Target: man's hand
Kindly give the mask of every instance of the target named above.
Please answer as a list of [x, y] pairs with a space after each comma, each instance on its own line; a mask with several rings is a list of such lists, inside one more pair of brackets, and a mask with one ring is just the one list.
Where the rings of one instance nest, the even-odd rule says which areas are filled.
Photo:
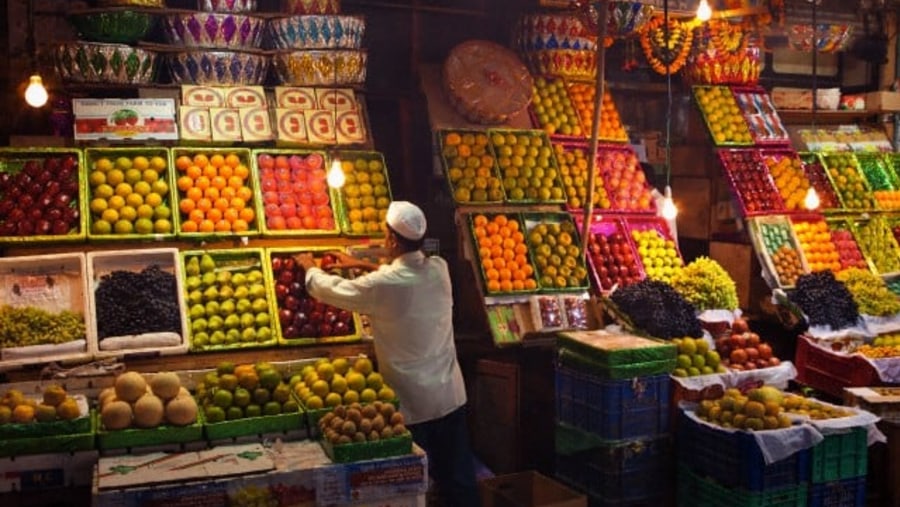
[[311, 253], [301, 253], [294, 256], [295, 261], [305, 269], [303, 270], [307, 270], [313, 267], [318, 267], [313, 256]]
[[360, 269], [366, 271], [373, 271], [378, 269], [378, 265], [356, 257], [341, 251], [331, 251], [330, 254], [334, 256], [336, 262], [331, 266], [342, 269]]

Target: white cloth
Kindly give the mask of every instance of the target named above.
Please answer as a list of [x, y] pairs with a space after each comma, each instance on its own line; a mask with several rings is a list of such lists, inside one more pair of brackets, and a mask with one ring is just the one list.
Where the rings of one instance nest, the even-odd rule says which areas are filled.
[[452, 290], [446, 261], [437, 256], [427, 257], [420, 251], [403, 254], [375, 271], [352, 280], [328, 274], [318, 268], [310, 268], [306, 274], [306, 288], [312, 296], [327, 304], [370, 315], [379, 370], [398, 396], [408, 425], [440, 418], [465, 404], [466, 396], [462, 374], [456, 356], [452, 318]]
[[401, 236], [410, 240], [419, 240], [424, 236], [427, 226], [426, 219], [421, 209], [415, 205], [407, 201], [394, 201], [389, 204], [386, 215], [385, 220], [390, 227]]

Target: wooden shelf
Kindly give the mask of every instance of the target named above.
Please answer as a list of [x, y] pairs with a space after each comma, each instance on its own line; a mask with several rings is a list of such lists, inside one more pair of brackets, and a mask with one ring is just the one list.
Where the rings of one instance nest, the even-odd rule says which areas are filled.
[[807, 124], [812, 124], [815, 115], [815, 120], [816, 124], [827, 124], [831, 125], [849, 123], [857, 123], [881, 114], [891, 114], [885, 112], [864, 110], [860, 111], [852, 110], [819, 110], [814, 115], [812, 110], [778, 110], [778, 114], [784, 124], [788, 125]]

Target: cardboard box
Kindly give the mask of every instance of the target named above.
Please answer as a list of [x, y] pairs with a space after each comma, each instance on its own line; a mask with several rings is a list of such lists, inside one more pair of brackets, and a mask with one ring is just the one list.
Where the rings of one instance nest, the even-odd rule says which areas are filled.
[[98, 460], [98, 450], [69, 453], [40, 454], [19, 456], [0, 459], [0, 492], [35, 492], [53, 488], [90, 486], [94, 467]]
[[238, 110], [240, 118], [241, 128], [243, 141], [248, 142], [265, 141], [272, 140], [274, 137], [269, 114], [269, 110], [265, 107], [256, 107], [254, 108], [242, 108]]
[[361, 117], [358, 111], [352, 110], [350, 111], [343, 111], [338, 113], [335, 126], [336, 132], [336, 139], [339, 144], [351, 144], [362, 143], [366, 141], [366, 131]]
[[587, 507], [587, 500], [585, 496], [552, 479], [534, 471], [504, 475], [485, 480], [480, 483], [482, 507]]
[[278, 108], [275, 110], [276, 116], [276, 137], [279, 144], [304, 144], [308, 142], [307, 126], [304, 111], [297, 109], [292, 109]]
[[266, 95], [262, 86], [238, 86], [236, 87], [228, 87], [224, 89], [225, 96], [224, 107], [235, 108], [257, 108], [261, 107], [265, 108], [267, 105]]
[[211, 121], [208, 109], [203, 107], [181, 106], [179, 109], [179, 118], [180, 136], [182, 140], [199, 141], [212, 141], [212, 132]]
[[191, 106], [207, 108], [216, 107], [222, 107], [226, 104], [222, 88], [210, 86], [184, 85], [181, 88], [181, 106]]
[[336, 142], [335, 119], [332, 111], [322, 110], [307, 111], [305, 115], [307, 128], [307, 134], [309, 142], [313, 144], [333, 144]]
[[242, 140], [241, 118], [238, 110], [231, 108], [210, 108], [210, 114], [212, 133], [212, 141], [217, 142], [238, 142]]
[[881, 418], [882, 420], [900, 423], [900, 387], [849, 387], [844, 389], [844, 400], [846, 405], [859, 407], [873, 413]]
[[338, 112], [358, 109], [354, 91], [349, 89], [315, 88], [317, 100], [318, 108]]
[[112, 141], [131, 140], [178, 140], [176, 117], [175, 100], [162, 98], [164, 99], [73, 99], [74, 129], [75, 140], [108, 140]]
[[277, 108], [309, 110], [317, 109], [317, 99], [315, 89], [306, 87], [275, 87], [276, 103]]
[[900, 112], [900, 92], [882, 91], [872, 92], [866, 94], [866, 102], [867, 108], [872, 111]]

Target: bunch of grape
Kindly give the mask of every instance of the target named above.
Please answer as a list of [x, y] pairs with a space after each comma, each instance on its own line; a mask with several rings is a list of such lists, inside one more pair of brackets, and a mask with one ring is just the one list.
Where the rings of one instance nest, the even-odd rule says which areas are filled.
[[696, 338], [702, 336], [702, 328], [697, 318], [694, 306], [673, 289], [669, 284], [656, 280], [646, 279], [637, 283], [620, 288], [611, 294], [611, 299], [632, 321], [640, 329], [654, 337], [668, 339], [687, 336]]
[[140, 272], [118, 270], [102, 276], [95, 292], [98, 339], [102, 339], [113, 336], [123, 336], [156, 332], [168, 332], [181, 333], [181, 310], [178, 303], [178, 290], [176, 280], [174, 275], [161, 269], [158, 265], [152, 265]]
[[831, 271], [821, 271], [813, 273], [801, 275], [798, 279], [795, 290], [789, 293], [789, 300], [800, 308], [808, 318], [810, 326], [829, 326], [834, 330], [842, 329], [855, 325], [859, 317], [859, 311], [852, 295], [845, 285], [839, 282]]
[[674, 273], [670, 282], [673, 288], [698, 310], [719, 309], [733, 310], [738, 308], [738, 300], [735, 282], [719, 263], [705, 256], [701, 256]]
[[64, 311], [57, 313], [52, 313], [35, 307], [16, 307], [5, 305], [0, 308], [0, 348], [49, 344], [58, 344], [85, 339], [86, 332], [83, 314], [70, 311]]
[[841, 271], [836, 278], [844, 284], [851, 294], [861, 314], [876, 316], [885, 316], [900, 313], [900, 300], [888, 287], [882, 278], [868, 271], [855, 268]]

